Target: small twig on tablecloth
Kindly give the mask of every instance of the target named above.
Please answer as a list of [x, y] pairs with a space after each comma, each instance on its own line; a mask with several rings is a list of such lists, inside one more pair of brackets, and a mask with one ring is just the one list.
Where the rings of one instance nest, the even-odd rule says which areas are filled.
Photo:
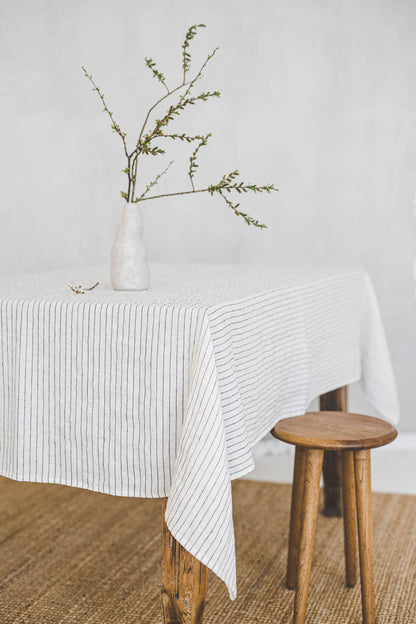
[[72, 291], [76, 294], [86, 294], [86, 291], [90, 291], [97, 287], [99, 284], [99, 282], [88, 288], [81, 286], [82, 285], [75, 286], [71, 284], [68, 285]]

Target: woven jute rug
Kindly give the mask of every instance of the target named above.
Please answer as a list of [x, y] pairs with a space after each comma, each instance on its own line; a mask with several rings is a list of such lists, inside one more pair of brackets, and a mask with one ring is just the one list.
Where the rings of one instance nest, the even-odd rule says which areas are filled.
[[[161, 624], [160, 587], [160, 531], [161, 501], [115, 497], [63, 486], [21, 483], [0, 478], [0, 624], [138, 624]], [[209, 574], [209, 589], [204, 621], [208, 624], [290, 624], [292, 616], [293, 593], [284, 588], [290, 496], [290, 486], [237, 480], [233, 485], [238, 575], [238, 599], [231, 603], [225, 588], [213, 574]], [[373, 503], [377, 624], [416, 624], [416, 497], [374, 493]], [[318, 517], [307, 617], [308, 624], [358, 624], [361, 620], [360, 586], [348, 590], [344, 585], [343, 536], [341, 519]]]

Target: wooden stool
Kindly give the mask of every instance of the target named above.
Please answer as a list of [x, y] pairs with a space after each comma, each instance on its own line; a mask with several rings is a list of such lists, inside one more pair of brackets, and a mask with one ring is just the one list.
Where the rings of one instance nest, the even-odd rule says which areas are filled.
[[277, 438], [296, 446], [294, 474], [292, 494], [286, 586], [291, 589], [296, 588], [293, 624], [303, 624], [305, 618], [313, 548], [323, 456], [326, 450], [340, 451], [342, 464], [342, 491], [346, 577], [346, 586], [353, 587], [356, 582], [356, 557], [357, 523], [358, 517], [358, 530], [363, 620], [364, 624], [375, 624], [372, 529], [370, 449], [389, 444], [398, 434], [392, 425], [378, 418], [344, 412], [313, 412], [279, 421], [271, 433]]

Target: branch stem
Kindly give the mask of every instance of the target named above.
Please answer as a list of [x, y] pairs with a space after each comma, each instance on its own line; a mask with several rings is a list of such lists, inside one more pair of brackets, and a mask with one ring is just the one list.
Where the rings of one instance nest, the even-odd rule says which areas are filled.
[[138, 200], [140, 201], [145, 201], [153, 199], [155, 199], [163, 197], [168, 197], [172, 196], [190, 194], [197, 193], [206, 192], [210, 189], [207, 188], [203, 188], [205, 189], [199, 189], [187, 191], [177, 192], [164, 194], [153, 196], [148, 197], [144, 197], [141, 199]]
[[120, 129], [118, 125], [115, 121], [112, 113], [109, 109], [105, 101], [104, 96], [100, 89], [93, 79], [92, 75], [89, 74], [84, 66], [82, 66], [84, 73], [85, 77], [87, 77], [93, 86], [93, 90], [97, 91], [98, 94], [104, 107], [104, 111], [108, 114], [112, 123], [112, 127], [115, 132], [121, 137], [123, 144], [125, 155], [129, 160], [129, 156], [127, 146], [125, 138], [125, 134]]
[[183, 83], [177, 87], [173, 89], [160, 98], [156, 103], [152, 105], [148, 111], [141, 129], [139, 135], [135, 150], [133, 150], [132, 155], [136, 153], [138, 149], [144, 131], [148, 120], [151, 113], [158, 105], [168, 97], [183, 87], [191, 83], [191, 81], [187, 83]]

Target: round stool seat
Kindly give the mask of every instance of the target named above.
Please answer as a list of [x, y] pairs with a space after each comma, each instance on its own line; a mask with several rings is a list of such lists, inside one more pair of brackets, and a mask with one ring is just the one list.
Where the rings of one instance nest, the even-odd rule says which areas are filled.
[[390, 423], [378, 418], [363, 415], [337, 411], [323, 411], [319, 412], [310, 412], [300, 416], [286, 418], [279, 421], [271, 432], [278, 439], [297, 446], [326, 450], [367, 449], [375, 448], [388, 444], [396, 438], [398, 432]]

